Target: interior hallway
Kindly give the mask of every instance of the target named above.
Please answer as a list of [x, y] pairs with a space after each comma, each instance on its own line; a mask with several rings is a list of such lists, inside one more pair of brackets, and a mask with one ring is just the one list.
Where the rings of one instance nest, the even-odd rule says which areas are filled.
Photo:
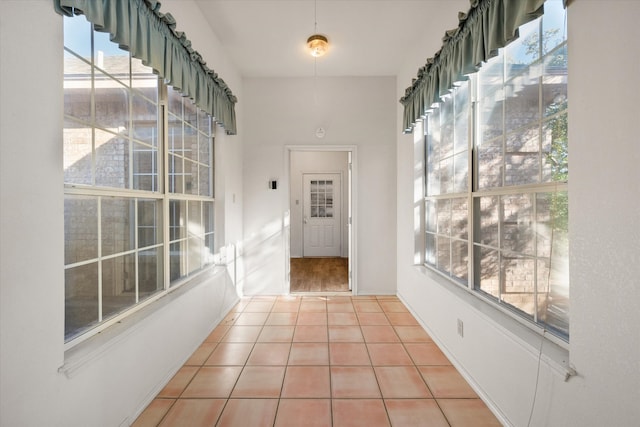
[[317, 296], [254, 297], [242, 299], [205, 340], [132, 426], [240, 426], [245, 427], [280, 426], [441, 426], [462, 427], [501, 426], [498, 421], [455, 369], [398, 298], [394, 296]]

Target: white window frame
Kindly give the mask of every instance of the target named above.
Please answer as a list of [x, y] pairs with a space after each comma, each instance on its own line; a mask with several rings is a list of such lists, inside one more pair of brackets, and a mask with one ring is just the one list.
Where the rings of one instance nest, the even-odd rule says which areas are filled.
[[[568, 182], [544, 182], [511, 186], [505, 183], [501, 187], [486, 189], [478, 188], [478, 175], [479, 171], [476, 146], [480, 138], [479, 131], [480, 125], [478, 103], [478, 78], [475, 74], [470, 76], [468, 83], [469, 103], [468, 161], [467, 178], [466, 182], [467, 190], [463, 192], [452, 192], [433, 195], [429, 195], [427, 189], [428, 181], [427, 138], [429, 117], [424, 118], [416, 123], [414, 131], [414, 159], [416, 174], [414, 194], [423, 194], [419, 202], [421, 214], [414, 217], [417, 232], [414, 239], [416, 250], [415, 263], [424, 267], [454, 286], [465, 290], [471, 295], [490, 305], [533, 331], [542, 334], [545, 338], [564, 349], [568, 349], [569, 337], [549, 332], [546, 327], [538, 323], [535, 315], [532, 321], [518, 313], [514, 309], [486, 296], [476, 288], [480, 284], [475, 282], [474, 226], [478, 215], [474, 206], [475, 200], [481, 197], [492, 196], [498, 197], [519, 194], [531, 194], [534, 198], [539, 193], [554, 193], [568, 192]], [[437, 256], [434, 264], [430, 263], [427, 254], [427, 206], [429, 202], [447, 199], [451, 200], [465, 197], [467, 201], [467, 269], [467, 280], [461, 280], [448, 272], [437, 267]], [[540, 114], [537, 122], [541, 130], [549, 117]], [[566, 46], [566, 40], [559, 46]], [[535, 311], [537, 315], [537, 297]], [[561, 114], [567, 114], [565, 109]], [[544, 31], [541, 25], [540, 31]]]
[[[197, 123], [195, 127], [196, 138], [203, 138], [208, 146], [208, 159], [197, 158], [192, 162], [198, 170], [195, 177], [196, 184], [200, 185], [199, 174], [203, 171], [208, 174], [208, 194], [189, 194], [185, 191], [177, 192], [169, 192], [169, 161], [170, 151], [168, 143], [169, 110], [168, 103], [168, 87], [157, 77], [157, 115], [156, 170], [150, 174], [158, 176], [150, 191], [132, 189], [134, 176], [133, 167], [129, 167], [129, 188], [99, 187], [95, 185], [95, 147], [92, 142], [91, 157], [92, 185], [65, 183], [64, 188], [65, 197], [85, 196], [97, 199], [97, 256], [77, 262], [66, 263], [65, 270], [84, 265], [97, 264], [98, 290], [97, 288], [98, 320], [65, 341], [65, 351], [70, 349], [161, 298], [188, 283], [193, 279], [216, 265], [213, 253], [205, 260], [201, 252], [199, 266], [189, 266], [189, 255], [188, 248], [191, 241], [198, 242], [201, 250], [207, 241], [213, 246], [215, 241], [215, 208], [214, 187], [215, 157], [214, 153], [216, 128], [214, 119], [193, 105], [192, 109], [197, 110], [197, 118], [207, 117], [209, 133], [203, 133]], [[120, 312], [104, 319], [102, 311], [102, 276], [101, 267], [103, 260], [134, 254], [135, 276], [135, 303], [127, 306]], [[113, 197], [136, 202], [131, 216], [133, 240], [133, 249], [102, 256], [102, 226], [100, 218], [101, 199]], [[183, 200], [187, 208], [184, 218], [188, 219], [189, 206], [194, 202], [199, 204], [200, 230], [192, 231], [186, 224], [183, 240], [187, 249], [179, 255], [186, 265], [186, 269], [173, 281], [170, 277], [170, 247], [175, 241], [170, 240], [170, 218], [169, 209], [170, 201]], [[151, 249], [163, 250], [157, 257], [162, 260], [161, 285], [155, 292], [145, 299], [139, 300], [139, 289], [138, 254]], [[137, 204], [138, 199], [158, 201], [159, 212], [156, 218], [162, 224], [156, 244], [138, 248], [139, 230]], [[91, 56], [90, 63], [65, 46], [65, 52], [69, 55], [74, 55], [92, 69], [91, 78], [91, 98], [95, 98], [94, 70], [94, 38], [95, 30], [91, 30]], [[91, 130], [91, 134], [102, 130], [94, 121], [95, 113], [92, 105], [91, 118], [85, 121], [65, 114], [65, 119], [74, 121]], [[129, 121], [133, 115], [131, 109], [133, 94], [139, 96], [143, 94], [132, 85], [128, 85]], [[127, 136], [129, 151], [133, 152], [134, 136]], [[209, 204], [210, 222], [204, 218], [205, 203]], [[183, 116], [182, 129], [187, 125]], [[217, 247], [211, 247], [211, 252], [217, 251]], [[85, 19], [81, 17], [74, 17], [66, 19]], [[127, 53], [130, 64], [133, 58]], [[128, 80], [132, 78], [130, 67], [129, 74]], [[182, 102], [190, 102], [186, 97]], [[131, 154], [129, 162], [133, 162]], [[209, 228], [205, 230], [205, 223]], [[197, 156], [201, 155], [199, 149]]]

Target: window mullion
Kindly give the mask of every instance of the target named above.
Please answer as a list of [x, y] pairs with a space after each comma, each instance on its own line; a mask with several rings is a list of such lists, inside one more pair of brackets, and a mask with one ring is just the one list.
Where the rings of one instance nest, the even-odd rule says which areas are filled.
[[160, 83], [159, 98], [160, 131], [158, 137], [158, 147], [162, 154], [162, 172], [159, 171], [159, 177], [163, 177], [159, 183], [159, 188], [163, 195], [162, 202], [163, 240], [164, 244], [163, 257], [163, 285], [164, 290], [168, 290], [170, 285], [170, 219], [169, 179], [168, 174], [169, 173], [168, 124], [167, 89], [166, 85]]
[[469, 107], [468, 146], [469, 153], [468, 158], [468, 181], [467, 185], [468, 191], [467, 199], [468, 207], [468, 273], [467, 288], [471, 290], [475, 289], [475, 252], [474, 248], [475, 232], [475, 220], [476, 216], [474, 198], [474, 194], [477, 183], [477, 152], [476, 148], [478, 140], [478, 93], [479, 87], [475, 74], [469, 81], [469, 98], [470, 103]]
[[102, 196], [97, 196], [97, 213], [98, 217], [97, 226], [98, 230], [97, 237], [98, 245], [97, 249], [98, 261], [98, 305], [98, 322], [102, 322], [103, 318], [103, 304], [102, 277], [102, 264], [103, 266], [102, 254]]

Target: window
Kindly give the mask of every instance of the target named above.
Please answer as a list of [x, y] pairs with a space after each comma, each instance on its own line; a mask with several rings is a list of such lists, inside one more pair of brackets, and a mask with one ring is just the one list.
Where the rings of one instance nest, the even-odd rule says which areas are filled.
[[567, 44], [565, 28], [565, 10], [560, 2], [547, 1], [544, 16], [520, 27], [520, 37], [501, 50], [467, 81], [456, 86], [426, 117], [423, 125], [425, 136], [425, 264], [500, 306], [543, 327], [564, 340], [569, 338], [568, 212], [567, 113]]
[[108, 34], [95, 31], [83, 17], [64, 18], [64, 138], [65, 222], [65, 341], [70, 342], [90, 331], [96, 331], [155, 296], [160, 295], [213, 262], [214, 243], [213, 156], [213, 119], [171, 87], [167, 87], [149, 68], [110, 41]]

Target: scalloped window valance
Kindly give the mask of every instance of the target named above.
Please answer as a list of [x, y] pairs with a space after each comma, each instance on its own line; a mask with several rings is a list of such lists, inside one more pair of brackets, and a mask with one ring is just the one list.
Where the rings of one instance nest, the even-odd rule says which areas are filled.
[[467, 13], [459, 12], [459, 26], [445, 33], [442, 48], [419, 69], [416, 77], [400, 101], [404, 106], [403, 129], [406, 134], [412, 132], [415, 122], [426, 114], [433, 104], [440, 102], [442, 96], [446, 95], [456, 82], [466, 80], [468, 75], [477, 71], [481, 64], [497, 54], [498, 50], [518, 37], [518, 27], [543, 15], [544, 0], [470, 0], [471, 6]]
[[181, 91], [183, 95], [190, 97], [199, 107], [214, 117], [217, 122], [223, 126], [228, 134], [236, 134], [235, 104], [237, 99], [224, 81], [214, 71], [207, 67], [201, 55], [191, 47], [191, 43], [183, 32], [176, 31], [176, 20], [169, 14], [160, 13], [160, 1], [153, 0], [54, 0], [54, 6], [57, 12], [66, 16], [82, 14], [94, 25], [97, 31], [108, 32], [112, 41], [155, 70], [168, 84]]

